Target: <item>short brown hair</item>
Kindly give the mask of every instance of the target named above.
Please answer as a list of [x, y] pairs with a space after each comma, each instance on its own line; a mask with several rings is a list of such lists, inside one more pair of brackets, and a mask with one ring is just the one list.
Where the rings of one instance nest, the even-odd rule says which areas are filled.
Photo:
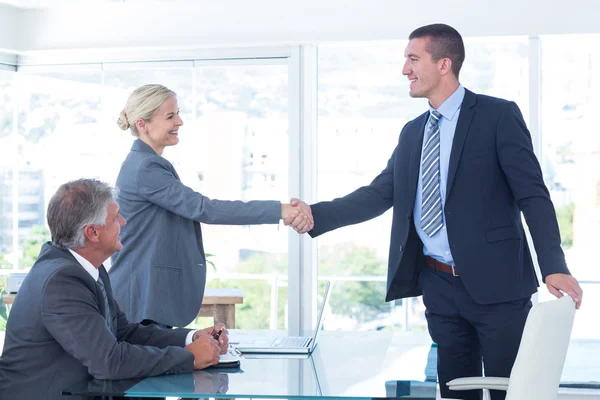
[[458, 80], [460, 70], [465, 59], [465, 50], [462, 38], [458, 31], [450, 26], [445, 24], [431, 24], [419, 28], [413, 31], [409, 36], [409, 40], [417, 38], [429, 38], [430, 40], [427, 50], [432, 56], [432, 60], [436, 62], [443, 58], [449, 58], [452, 62], [452, 71]]

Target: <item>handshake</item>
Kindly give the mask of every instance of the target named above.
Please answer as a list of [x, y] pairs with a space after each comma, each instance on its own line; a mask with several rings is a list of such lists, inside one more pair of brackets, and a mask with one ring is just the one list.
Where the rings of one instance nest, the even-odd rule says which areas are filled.
[[282, 213], [281, 217], [284, 221], [284, 225], [292, 227], [298, 234], [303, 234], [314, 228], [314, 220], [310, 206], [306, 203], [296, 198], [292, 198], [289, 204], [282, 204]]

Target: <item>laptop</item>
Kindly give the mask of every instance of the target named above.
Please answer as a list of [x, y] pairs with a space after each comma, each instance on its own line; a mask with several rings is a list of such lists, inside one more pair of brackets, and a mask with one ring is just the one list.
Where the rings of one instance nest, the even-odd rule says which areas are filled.
[[330, 291], [330, 282], [327, 281], [323, 298], [323, 302], [318, 315], [317, 324], [312, 337], [292, 337], [282, 336], [274, 338], [243, 338], [241, 342], [234, 346], [242, 353], [261, 353], [284, 354], [310, 354], [316, 346], [319, 333], [322, 328], [324, 311], [327, 305]]

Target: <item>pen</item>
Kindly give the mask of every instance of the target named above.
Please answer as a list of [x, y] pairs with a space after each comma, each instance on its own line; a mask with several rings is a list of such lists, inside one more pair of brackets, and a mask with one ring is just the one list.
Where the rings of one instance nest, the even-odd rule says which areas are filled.
[[232, 355], [235, 355], [239, 357], [244, 358], [243, 354], [235, 347], [234, 347], [230, 345], [230, 348], [235, 354], [232, 353]]
[[221, 327], [218, 332], [214, 335], [214, 339], [218, 341], [221, 334], [224, 330], [224, 327]]

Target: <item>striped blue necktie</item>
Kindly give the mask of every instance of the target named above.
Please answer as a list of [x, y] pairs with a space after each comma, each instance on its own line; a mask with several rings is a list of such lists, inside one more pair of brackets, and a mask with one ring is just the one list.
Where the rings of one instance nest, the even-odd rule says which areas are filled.
[[430, 237], [434, 235], [443, 227], [442, 208], [440, 189], [440, 131], [438, 123], [441, 117], [440, 113], [434, 110], [430, 114], [429, 123], [429, 127], [426, 138], [427, 142], [424, 148], [421, 167], [422, 187], [421, 219], [420, 224], [423, 231]]

